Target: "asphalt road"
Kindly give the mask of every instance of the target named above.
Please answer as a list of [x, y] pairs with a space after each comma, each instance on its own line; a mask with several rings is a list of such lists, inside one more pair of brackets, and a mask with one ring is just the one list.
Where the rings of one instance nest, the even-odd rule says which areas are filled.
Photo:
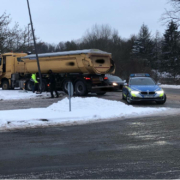
[[[0, 103], [0, 110], [4, 110], [23, 109], [45, 107], [47, 107], [53, 103], [55, 103], [67, 96], [65, 95], [63, 96], [58, 97], [60, 98], [40, 98], [36, 99], [12, 100], [7, 100], [5, 101], [1, 100]], [[135, 103], [132, 105], [137, 106], [152, 107], [156, 106], [159, 107], [163, 107], [180, 108], [180, 98], [179, 93], [180, 95], [180, 89], [164, 89], [167, 96], [167, 100], [165, 104], [163, 105], [158, 105], [154, 102], [146, 102], [142, 103], [142, 102]], [[122, 99], [122, 92], [118, 91], [120, 92], [109, 92], [106, 94], [102, 96], [98, 96], [95, 94], [90, 94], [87, 96], [85, 97], [97, 97], [105, 99], [121, 101], [125, 103], [127, 102], [123, 100]]]
[[[55, 179], [71, 178], [75, 179], [106, 178], [111, 179], [115, 178], [124, 179], [180, 179], [180, 125], [180, 114], [173, 115], [164, 115], [156, 117], [136, 118], [120, 120], [110, 120], [106, 122], [72, 126], [62, 127], [63, 126], [44, 128], [19, 130], [0, 133], [0, 147], [1, 151], [0, 156], [0, 179], [8, 178], [15, 179], [32, 178], [37, 179], [46, 178]], [[160, 106], [179, 108], [180, 105], [179, 90], [165, 89], [168, 99], [166, 104]], [[121, 92], [109, 93], [102, 98], [118, 100], [121, 100]], [[37, 106], [45, 107], [60, 99], [42, 99]], [[12, 108], [11, 103], [16, 103], [16, 108], [24, 108], [22, 104], [15, 102], [9, 102], [1, 101], [0, 106], [1, 110], [3, 104]], [[137, 103], [133, 106], [158, 106], [154, 103]], [[31, 100], [29, 105], [25, 107], [26, 108], [32, 107], [36, 104], [37, 100]], [[24, 103], [29, 101], [22, 101]]]

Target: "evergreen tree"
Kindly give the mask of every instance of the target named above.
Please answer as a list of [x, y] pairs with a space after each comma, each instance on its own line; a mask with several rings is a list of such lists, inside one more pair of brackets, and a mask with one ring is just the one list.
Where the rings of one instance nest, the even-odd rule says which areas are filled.
[[169, 73], [175, 78], [176, 78], [176, 76], [180, 74], [180, 34], [178, 31], [178, 25], [172, 21], [168, 24], [167, 30], [165, 31], [163, 44], [162, 53], [163, 62], [161, 71], [165, 71]]
[[151, 33], [150, 33], [148, 28], [147, 26], [143, 24], [141, 27], [141, 28], [138, 35], [135, 40], [134, 43], [132, 50], [133, 59], [135, 59], [141, 61], [145, 64], [147, 65], [145, 66], [150, 66], [151, 61], [152, 53], [153, 44], [151, 38]]
[[154, 39], [153, 40], [153, 44], [152, 55], [152, 59], [151, 64], [152, 68], [156, 70], [160, 69], [161, 64], [162, 48], [162, 37], [161, 37], [159, 32], [157, 31]]
[[151, 59], [151, 66], [153, 70], [154, 77], [156, 80], [157, 82], [158, 80], [158, 78], [162, 63], [162, 46], [163, 38], [158, 31], [157, 31], [155, 36], [153, 40], [152, 58]]

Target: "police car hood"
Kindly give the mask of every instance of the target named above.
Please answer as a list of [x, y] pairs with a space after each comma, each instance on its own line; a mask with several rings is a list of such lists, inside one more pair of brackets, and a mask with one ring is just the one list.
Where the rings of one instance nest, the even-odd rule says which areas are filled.
[[132, 86], [128, 86], [133, 90], [138, 91], [144, 91], [142, 92], [146, 91], [149, 91], [150, 92], [162, 90], [158, 85], [130, 85]]

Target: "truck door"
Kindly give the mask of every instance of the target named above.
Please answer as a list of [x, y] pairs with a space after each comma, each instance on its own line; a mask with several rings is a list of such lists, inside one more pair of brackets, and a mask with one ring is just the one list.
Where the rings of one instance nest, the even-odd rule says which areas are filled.
[[15, 72], [24, 73], [25, 66], [24, 63], [20, 57], [16, 57], [15, 60], [15, 65], [16, 63], [15, 68]]
[[6, 71], [6, 56], [3, 56], [3, 65], [2, 70], [3, 68], [3, 73], [7, 72]]

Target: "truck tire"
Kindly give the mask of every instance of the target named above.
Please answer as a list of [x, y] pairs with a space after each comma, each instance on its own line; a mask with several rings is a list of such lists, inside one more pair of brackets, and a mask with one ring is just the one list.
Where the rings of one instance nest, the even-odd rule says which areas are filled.
[[28, 80], [26, 83], [25, 88], [26, 90], [31, 91], [32, 91], [32, 81]]
[[99, 95], [103, 95], [107, 93], [105, 92], [99, 92], [95, 94]]
[[[41, 91], [43, 92], [47, 90], [47, 84], [46, 80], [42, 80], [42, 90]], [[40, 91], [40, 83], [38, 83], [38, 88]]]
[[65, 80], [63, 83], [63, 87], [62, 88], [65, 93], [68, 94], [68, 82], [71, 82], [71, 80]]
[[2, 83], [2, 90], [8, 90], [9, 88], [9, 84], [8, 80], [4, 80]]
[[88, 94], [87, 88], [84, 82], [82, 81], [77, 81], [75, 85], [75, 92], [77, 96], [84, 96]]

